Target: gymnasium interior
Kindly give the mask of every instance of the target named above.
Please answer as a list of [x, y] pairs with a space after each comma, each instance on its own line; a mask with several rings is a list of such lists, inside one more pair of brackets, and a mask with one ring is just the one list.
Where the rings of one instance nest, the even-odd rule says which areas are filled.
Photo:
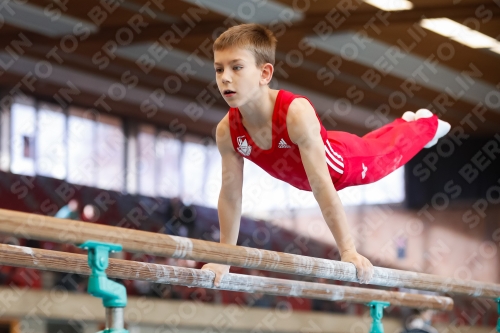
[[[0, 209], [35, 216], [60, 217], [103, 228], [107, 226], [218, 243], [220, 239], [218, 201], [223, 177], [220, 154], [215, 137], [217, 126], [230, 109], [217, 87], [212, 46], [215, 39], [228, 28], [243, 23], [259, 23], [269, 28], [278, 40], [271, 88], [308, 96], [326, 130], [348, 132], [361, 137], [401, 117], [404, 112], [428, 109], [452, 126], [450, 132], [431, 148], [423, 149], [405, 165], [379, 181], [338, 191], [357, 250], [377, 267], [428, 274], [450, 281], [474, 281], [500, 287], [500, 0], [126, 0], [0, 0]], [[372, 319], [367, 304], [293, 296], [197, 287], [133, 279], [114, 279], [125, 288], [129, 303], [124, 311], [124, 327], [129, 333], [190, 332], [369, 332]], [[299, 189], [273, 177], [251, 161], [245, 160], [238, 246], [337, 261], [341, 260], [338, 247], [312, 192]], [[87, 293], [88, 275], [0, 264], [0, 333], [91, 333], [108, 329], [102, 300]], [[500, 311], [500, 297], [481, 297], [481, 293], [455, 294], [449, 290], [429, 291], [398, 286], [382, 286], [260, 269], [249, 264], [245, 267], [231, 266], [231, 273], [271, 278], [429, 296], [452, 297], [453, 309], [426, 311], [392, 304], [385, 308], [382, 323], [387, 333], [416, 332], [495, 332]], [[70, 242], [58, 242], [56, 236], [36, 240], [23, 232], [1, 233], [0, 244], [87, 256], [87, 251]], [[125, 250], [110, 254], [110, 258], [199, 270], [207, 261], [130, 252]], [[411, 331], [409, 325], [417, 317], [424, 325]], [[119, 237], [121, 229], [113, 229], [112, 237]]]

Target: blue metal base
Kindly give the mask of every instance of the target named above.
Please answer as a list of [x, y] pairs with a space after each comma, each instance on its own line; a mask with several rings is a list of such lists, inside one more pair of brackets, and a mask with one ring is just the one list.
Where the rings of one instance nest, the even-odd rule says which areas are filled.
[[108, 266], [110, 252], [114, 252], [121, 251], [122, 246], [118, 244], [98, 242], [96, 241], [88, 241], [80, 245], [80, 248], [88, 250], [88, 264], [92, 271], [92, 273], [89, 278], [87, 290], [89, 294], [102, 299], [104, 307], [108, 308], [115, 307], [125, 307], [127, 304], [127, 298], [126, 289], [123, 285], [108, 279], [105, 271]]
[[[103, 304], [106, 309], [115, 308], [124, 308], [127, 304], [127, 296], [125, 287], [118, 283], [108, 279], [105, 271], [108, 266], [110, 252], [117, 252], [122, 250], [122, 246], [119, 244], [108, 243], [93, 241], [88, 241], [79, 246], [80, 248], [88, 250], [88, 264], [92, 272], [89, 278], [87, 291], [90, 294], [103, 300]], [[97, 333], [129, 333], [129, 331], [122, 328], [108, 328]], [[120, 325], [110, 325], [106, 323], [107, 327], [113, 326], [118, 327], [123, 327], [123, 312], [120, 318]], [[110, 318], [107, 311], [106, 316], [107, 320]]]
[[383, 309], [389, 306], [390, 304], [389, 302], [377, 301], [371, 301], [371, 302], [367, 304], [370, 308], [370, 314], [372, 318], [373, 319], [372, 324], [370, 331], [370, 333], [384, 333], [384, 329], [381, 320], [383, 316]]

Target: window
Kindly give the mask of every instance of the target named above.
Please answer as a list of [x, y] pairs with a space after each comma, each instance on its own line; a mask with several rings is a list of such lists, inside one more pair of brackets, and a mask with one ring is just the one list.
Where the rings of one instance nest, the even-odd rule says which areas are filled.
[[295, 210], [305, 209], [312, 208], [317, 208], [318, 206], [317, 202], [312, 192], [308, 191], [304, 191], [292, 186], [287, 186], [286, 190], [288, 193], [289, 201], [289, 205], [290, 209]]
[[37, 173], [44, 176], [60, 179], [66, 179], [66, 118], [61, 108], [42, 103], [39, 108], [38, 114], [36, 154], [36, 163]]
[[[251, 161], [245, 160], [242, 213], [249, 216], [270, 218], [272, 212], [281, 212], [287, 214], [290, 210], [311, 209], [320, 209], [316, 200], [312, 192], [308, 191], [303, 191], [272, 177]], [[375, 183], [366, 185], [349, 187], [338, 192], [340, 198], [344, 206], [350, 206], [368, 204], [377, 204], [398, 203], [404, 201], [404, 168], [399, 169]]]
[[338, 192], [340, 198], [343, 205], [346, 206], [360, 205], [363, 204], [364, 200], [364, 186], [369, 186], [367, 185], [363, 185], [361, 186], [355, 186], [346, 188]]
[[155, 127], [148, 125], [140, 125], [138, 133], [138, 164], [137, 169], [139, 194], [149, 196], [156, 196], [156, 184], [155, 173], [156, 166], [155, 137]]
[[244, 167], [243, 193], [242, 214], [248, 215], [254, 213], [275, 211], [284, 210], [287, 208], [287, 202], [286, 187], [291, 186], [271, 176], [254, 163], [248, 160], [244, 160]]
[[119, 191], [123, 190], [124, 184], [124, 137], [121, 119], [105, 115], [100, 115], [97, 124], [97, 145], [96, 150], [97, 178], [97, 182], [96, 186], [103, 189]]
[[[93, 111], [70, 107], [67, 118], [59, 106], [43, 103], [36, 105], [34, 100], [27, 97], [18, 97], [11, 107], [10, 120], [3, 125], [11, 126], [10, 139], [10, 168], [13, 173], [33, 176], [37, 174], [60, 179], [79, 185], [94, 186], [107, 190], [124, 191], [125, 152], [125, 140], [121, 118], [97, 114]], [[127, 155], [134, 164], [137, 174], [129, 175], [137, 178], [127, 184], [137, 185], [137, 192], [147, 196], [180, 197], [188, 204], [194, 203], [216, 208], [222, 181], [221, 158], [215, 143], [204, 144], [198, 137], [187, 137], [184, 144], [168, 131], [157, 132], [156, 126], [140, 125], [127, 144], [134, 153]], [[242, 214], [288, 211], [298, 209], [319, 208], [312, 192], [299, 190], [271, 176], [249, 160], [245, 160]], [[404, 169], [400, 168], [388, 176], [373, 184], [352, 187], [338, 192], [344, 205], [397, 203], [404, 201]]]
[[222, 161], [219, 150], [215, 144], [207, 146], [207, 165], [208, 163], [207, 179], [205, 183], [205, 205], [213, 208], [217, 208], [218, 204], [218, 200], [220, 192], [222, 181]]
[[404, 167], [401, 167], [396, 170], [387, 176], [377, 182], [365, 186], [365, 195], [364, 204], [373, 204], [396, 203], [403, 202], [405, 199], [405, 190]]
[[180, 168], [180, 156], [182, 147], [182, 143], [178, 140], [174, 138], [173, 134], [163, 131], [158, 135], [157, 142], [158, 172], [158, 193], [160, 196], [172, 198], [180, 195]]
[[95, 115], [89, 111], [85, 111], [80, 109], [72, 108], [69, 113], [68, 122], [68, 182], [81, 185], [95, 186], [96, 180], [95, 145], [96, 141], [95, 138], [96, 136]]
[[35, 176], [35, 145], [36, 123], [36, 109], [35, 109], [33, 100], [23, 99], [18, 99], [11, 107], [12, 130], [11, 137], [11, 171], [14, 173]]
[[203, 200], [204, 194], [204, 179], [206, 167], [206, 157], [207, 151], [204, 145], [197, 143], [187, 141], [183, 143], [183, 151], [181, 160], [182, 180], [182, 193], [181, 197], [186, 204], [194, 203], [197, 204], [204, 204]]

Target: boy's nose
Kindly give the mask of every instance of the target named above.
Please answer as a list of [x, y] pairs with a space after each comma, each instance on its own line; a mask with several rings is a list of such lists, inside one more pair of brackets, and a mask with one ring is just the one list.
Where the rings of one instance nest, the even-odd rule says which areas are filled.
[[225, 72], [222, 76], [222, 81], [223, 83], [227, 83], [231, 82], [231, 79], [229, 75]]

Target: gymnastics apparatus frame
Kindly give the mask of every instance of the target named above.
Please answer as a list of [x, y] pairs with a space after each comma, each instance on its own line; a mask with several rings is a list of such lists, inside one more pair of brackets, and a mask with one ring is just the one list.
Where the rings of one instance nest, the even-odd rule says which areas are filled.
[[[89, 275], [88, 293], [103, 299], [103, 304], [106, 309], [106, 328], [103, 333], [125, 333], [123, 321], [123, 310], [128, 302], [124, 286], [107, 278], [142, 280], [159, 283], [254, 293], [258, 292], [267, 294], [368, 304], [373, 321], [370, 333], [384, 332], [381, 320], [384, 308], [391, 304], [408, 307], [448, 311], [453, 308], [453, 300], [449, 297], [417, 294], [263, 277], [229, 273], [225, 275], [217, 289], [213, 285], [215, 274], [211, 271], [109, 258], [109, 253], [124, 250], [129, 252], [223, 264], [248, 268], [352, 282], [357, 282], [355, 266], [350, 263], [212, 242], [97, 224], [89, 223], [0, 209], [0, 233], [22, 238], [74, 244], [88, 250], [88, 256], [78, 254], [0, 244], [0, 264], [46, 270]], [[500, 316], [500, 285], [385, 268], [375, 267], [370, 284], [386, 287], [400, 287], [494, 299], [498, 304], [498, 312]], [[500, 317], [497, 324], [497, 331], [500, 332]]]

